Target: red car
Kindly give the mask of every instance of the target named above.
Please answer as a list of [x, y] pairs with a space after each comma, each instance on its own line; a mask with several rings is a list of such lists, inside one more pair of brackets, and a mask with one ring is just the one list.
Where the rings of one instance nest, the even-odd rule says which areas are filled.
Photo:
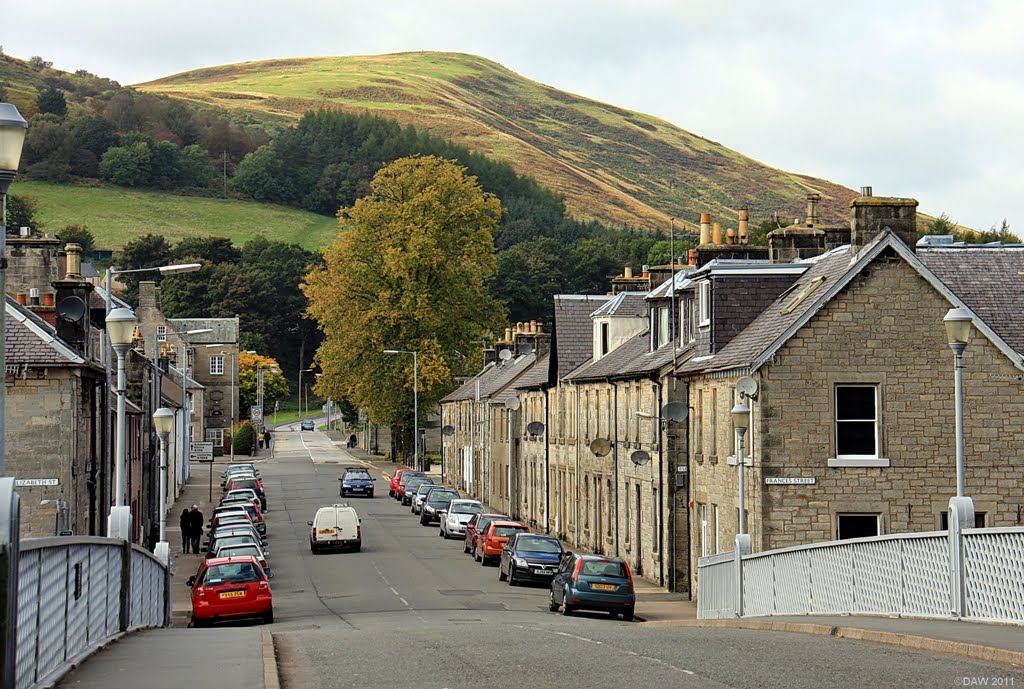
[[498, 520], [509, 520], [510, 516], [497, 513], [480, 513], [472, 516], [466, 526], [464, 541], [464, 553], [474, 553], [475, 559], [475, 551], [478, 539], [477, 535], [479, 531], [486, 530], [487, 526], [491, 521]]
[[530, 532], [529, 527], [519, 522], [503, 520], [495, 520], [490, 522], [485, 531], [480, 532], [474, 552], [475, 559], [485, 566], [491, 561], [500, 560], [502, 550], [512, 534], [518, 531]]
[[389, 490], [389, 497], [397, 497], [397, 490], [399, 483], [402, 474], [410, 470], [406, 469], [397, 469], [391, 479]]
[[423, 477], [427, 476], [424, 472], [408, 470], [405, 470], [399, 480], [395, 497], [401, 501], [404, 498], [406, 486], [410, 479], [416, 477]]
[[203, 560], [197, 573], [186, 582], [191, 587], [192, 621], [194, 627], [206, 626], [217, 621], [247, 618], [259, 618], [265, 623], [272, 623], [274, 619], [272, 597], [268, 576], [252, 554], [228, 557], [220, 557]]

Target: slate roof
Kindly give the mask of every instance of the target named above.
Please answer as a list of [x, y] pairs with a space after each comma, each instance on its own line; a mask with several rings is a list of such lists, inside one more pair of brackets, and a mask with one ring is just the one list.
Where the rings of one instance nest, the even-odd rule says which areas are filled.
[[982, 319], [1011, 347], [1018, 353], [1024, 353], [1024, 251], [1024, 245], [982, 246], [918, 247], [917, 257], [931, 272], [961, 298], [970, 309]]
[[190, 345], [205, 344], [221, 344], [238, 342], [238, 320], [234, 318], [180, 318], [167, 320], [172, 330], [178, 332], [186, 332], [190, 330], [210, 329], [213, 332], [186, 336]]
[[575, 370], [578, 366], [592, 357], [593, 337], [593, 326], [591, 314], [612, 298], [608, 295], [554, 295], [554, 308], [553, 359], [557, 367], [556, 376], [560, 378]]
[[618, 293], [591, 313], [591, 318], [602, 316], [612, 317], [616, 316], [625, 317], [647, 317], [646, 297], [647, 292], [629, 291]]
[[[567, 379], [575, 381], [636, 378], [659, 372], [664, 367], [671, 364], [673, 359], [673, 343], [669, 343], [654, 351], [650, 351], [650, 334], [648, 330], [630, 339], [600, 359], [589, 361], [567, 376]], [[683, 350], [677, 349], [674, 354], [677, 360], [683, 359]]]
[[534, 365], [519, 378], [515, 382], [512, 387], [518, 390], [543, 387], [544, 385], [548, 384], [551, 361], [549, 355], [545, 355], [537, 360]]
[[[531, 368], [536, 360], [536, 353], [530, 353], [502, 362], [489, 364], [480, 372], [454, 391], [441, 399], [442, 403], [476, 399], [477, 380], [479, 380], [479, 389], [480, 399], [497, 399], [508, 385], [518, 377]], [[500, 401], [505, 401], [503, 396]]]
[[6, 364], [11, 365], [28, 364], [40, 366], [81, 365], [86, 363], [85, 357], [76, 350], [57, 337], [54, 328], [31, 311], [18, 304], [9, 295], [6, 299], [5, 326], [5, 346]]
[[[655, 289], [645, 295], [647, 299], [667, 298], [673, 296], [673, 279], [669, 278]], [[687, 271], [685, 272], [677, 272], [674, 277], [675, 291], [677, 293], [690, 287], [693, 283], [691, 276], [696, 271]]]
[[[91, 293], [90, 304], [91, 307], [104, 306], [107, 296], [106, 289], [100, 286], [95, 286]], [[110, 307], [115, 308], [123, 307], [130, 308], [129, 304], [114, 294], [111, 299], [112, 303]], [[99, 304], [91, 297], [99, 297]]]

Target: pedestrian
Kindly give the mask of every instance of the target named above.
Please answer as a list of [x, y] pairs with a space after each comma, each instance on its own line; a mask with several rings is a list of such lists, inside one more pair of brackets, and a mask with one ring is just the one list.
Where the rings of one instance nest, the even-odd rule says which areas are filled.
[[270, 429], [266, 429], [263, 434], [264, 445], [267, 449], [271, 449], [271, 434], [269, 430]]
[[180, 523], [182, 542], [182, 552], [186, 554], [189, 550], [190, 544], [190, 525], [191, 521], [189, 515], [189, 511], [186, 507], [182, 512], [179, 523]]
[[203, 514], [198, 508], [198, 504], [193, 504], [191, 509], [188, 514], [189, 520], [189, 543], [193, 553], [199, 554], [199, 545], [204, 529], [205, 523]]

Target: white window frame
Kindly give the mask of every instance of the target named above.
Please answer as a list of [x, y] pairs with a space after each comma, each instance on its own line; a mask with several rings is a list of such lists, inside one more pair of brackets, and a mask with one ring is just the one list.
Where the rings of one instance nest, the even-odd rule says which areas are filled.
[[711, 316], [711, 284], [709, 279], [698, 283], [698, 326], [706, 326], [710, 324]]
[[209, 375], [223, 375], [224, 371], [225, 355], [211, 355], [209, 363]]
[[163, 325], [158, 325], [156, 328], [156, 338], [158, 342], [167, 342], [167, 334], [168, 330], [167, 326]]
[[[835, 438], [835, 458], [839, 460], [878, 460], [880, 456], [880, 424], [879, 401], [879, 384], [835, 384], [833, 392], [834, 413], [833, 418]], [[839, 421], [839, 390], [850, 388], [869, 388], [873, 390], [874, 403], [873, 416], [869, 418], [850, 418]], [[869, 423], [873, 424], [874, 446], [874, 452], [870, 454], [852, 454], [840, 453], [840, 423]]]
[[660, 348], [669, 342], [671, 338], [671, 311], [669, 306], [662, 306], [657, 309], [658, 326], [656, 348]]
[[219, 428], [205, 428], [205, 442], [212, 442], [216, 445], [223, 446], [224, 434], [225, 429]]

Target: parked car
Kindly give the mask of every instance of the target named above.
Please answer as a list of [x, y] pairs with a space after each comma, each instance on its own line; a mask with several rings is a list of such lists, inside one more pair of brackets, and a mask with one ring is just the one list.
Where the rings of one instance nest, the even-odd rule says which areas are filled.
[[499, 565], [499, 581], [507, 580], [510, 586], [529, 581], [541, 581], [549, 584], [558, 568], [565, 549], [555, 536], [520, 532], [511, 535], [502, 550]]
[[[258, 534], [254, 534], [250, 532], [234, 531], [222, 531], [217, 535], [213, 536], [209, 542], [208, 547], [201, 549], [206, 552], [206, 559], [214, 557], [218, 547], [225, 545], [237, 545], [254, 544], [263, 548], [263, 545], [259, 539]], [[263, 552], [267, 552], [265, 548]]]
[[518, 531], [529, 531], [529, 527], [518, 522], [503, 520], [493, 520], [479, 536], [474, 554], [476, 560], [480, 562], [482, 566], [487, 566], [489, 562], [499, 559], [503, 548], [511, 535]]
[[340, 479], [339, 495], [343, 497], [350, 495], [364, 495], [370, 498], [374, 498], [374, 484], [375, 480], [366, 468], [362, 467], [347, 467]]
[[[414, 479], [429, 479], [424, 472], [412, 471], [405, 471], [399, 481], [396, 491], [396, 496], [403, 505], [407, 505], [411, 502], [406, 499], [406, 492], [410, 482]], [[419, 481], [413, 484], [413, 488], [418, 483], [423, 481]]]
[[221, 515], [235, 514], [239, 512], [244, 512], [250, 519], [261, 535], [266, 535], [266, 524], [260, 509], [249, 502], [240, 502], [240, 503], [224, 505], [215, 508], [210, 523], [211, 527], [215, 524], [214, 519]]
[[401, 496], [400, 500], [402, 505], [414, 505], [413, 500], [418, 489], [421, 485], [434, 486], [433, 479], [425, 476], [413, 476], [399, 486], [399, 490]]
[[565, 554], [550, 584], [549, 601], [549, 610], [556, 611], [561, 607], [564, 615], [570, 615], [576, 610], [596, 610], [609, 612], [613, 617], [620, 613], [625, 621], [633, 620], [635, 605], [635, 592], [629, 565], [621, 559], [597, 555], [574, 554], [570, 552]]
[[250, 522], [240, 522], [238, 523], [221, 524], [215, 529], [209, 531], [207, 535], [207, 540], [203, 546], [208, 549], [212, 542], [221, 537], [229, 535], [250, 534], [264, 549], [267, 545], [267, 541], [256, 529]]
[[439, 535], [446, 539], [459, 536], [464, 536], [467, 522], [474, 516], [483, 512], [483, 505], [479, 501], [468, 499], [452, 500], [447, 511], [443, 515], [440, 521]]
[[361, 520], [356, 513], [355, 509], [344, 503], [336, 504], [319, 508], [313, 520], [306, 523], [311, 527], [310, 536], [310, 551], [315, 554], [330, 548], [348, 548], [358, 552], [361, 548]]
[[272, 578], [273, 575], [268, 565], [267, 556], [260, 546], [251, 542], [250, 544], [221, 544], [215, 552], [214, 557], [228, 557], [244, 555], [251, 555], [255, 557], [266, 574], [268, 578]]
[[202, 561], [197, 574], [188, 579], [187, 585], [191, 587], [192, 625], [199, 628], [218, 621], [243, 618], [258, 618], [267, 623], [272, 623], [274, 619], [272, 594], [267, 575], [253, 555], [243, 555], [234, 557], [214, 558]]
[[480, 531], [485, 531], [489, 523], [495, 519], [508, 520], [511, 518], [507, 515], [496, 513], [480, 513], [471, 517], [466, 526], [464, 541], [464, 553], [472, 553], [475, 559], [475, 551]]
[[315, 423], [313, 419], [303, 419], [301, 423], [301, 431], [311, 431], [315, 430]]
[[233, 499], [243, 497], [248, 497], [257, 502], [259, 502], [259, 497], [255, 490], [251, 489], [238, 489], [226, 492], [222, 500]]
[[453, 489], [440, 486], [436, 486], [427, 492], [423, 500], [420, 513], [420, 524], [425, 527], [431, 523], [440, 521], [441, 513], [447, 510], [451, 501], [461, 497], [458, 491]]
[[400, 478], [405, 473], [410, 469], [397, 469], [391, 477], [389, 488], [389, 496], [397, 499], [397, 490]]
[[255, 524], [247, 512], [243, 509], [236, 509], [232, 507], [220, 512], [215, 511], [208, 523], [208, 530], [213, 531], [223, 524], [229, 524], [237, 521], [251, 524], [255, 529]]
[[408, 484], [406, 489], [406, 493], [410, 498], [411, 512], [418, 515], [422, 509], [423, 501], [427, 493], [436, 486], [431, 479], [425, 479], [421, 482], [418, 482], [415, 486], [415, 491], [413, 488], [412, 483]]
[[258, 477], [260, 474], [254, 463], [234, 463], [228, 465], [222, 473], [221, 477], [226, 479], [231, 473], [250, 473]]
[[261, 508], [263, 512], [267, 511], [268, 504], [265, 491], [261, 480], [252, 476], [248, 478], [232, 478], [225, 484], [225, 492], [230, 492], [235, 490], [248, 488], [253, 490], [258, 496], [261, 502]]

